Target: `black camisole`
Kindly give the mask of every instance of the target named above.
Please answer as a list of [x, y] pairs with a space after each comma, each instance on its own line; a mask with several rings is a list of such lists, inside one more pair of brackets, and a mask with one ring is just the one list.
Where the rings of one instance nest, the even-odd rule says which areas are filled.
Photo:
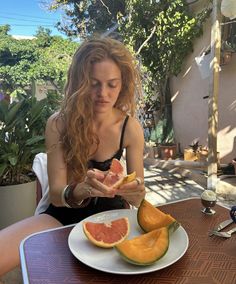
[[[84, 208], [77, 208], [57, 207], [51, 204], [49, 206], [46, 211], [41, 213], [51, 215], [64, 225], [67, 225], [80, 222], [82, 220], [87, 217], [100, 212], [116, 209], [129, 208], [127, 202], [119, 196], [116, 195], [114, 198], [106, 198], [98, 197], [92, 198], [90, 203]], [[104, 171], [108, 170], [110, 167], [112, 159], [115, 158], [119, 160], [122, 156], [123, 152], [123, 142], [125, 130], [129, 117], [130, 116], [126, 116], [123, 125], [121, 132], [119, 149], [111, 158], [104, 161], [100, 162], [93, 160], [88, 161], [88, 168], [95, 168]]]
[[117, 152], [111, 158], [106, 160], [102, 162], [99, 162], [94, 160], [90, 160], [88, 164], [89, 168], [94, 168], [98, 169], [102, 171], [105, 171], [109, 169], [111, 164], [112, 159], [115, 158], [119, 160], [121, 159], [123, 152], [123, 142], [124, 134], [126, 126], [129, 116], [126, 116], [125, 120], [124, 121], [121, 133], [120, 140], [119, 148]]

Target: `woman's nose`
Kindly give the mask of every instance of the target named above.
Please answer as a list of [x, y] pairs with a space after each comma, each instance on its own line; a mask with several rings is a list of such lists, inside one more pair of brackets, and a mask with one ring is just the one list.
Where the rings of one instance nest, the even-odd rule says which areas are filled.
[[107, 94], [107, 89], [105, 85], [101, 85], [99, 89], [98, 90], [98, 95], [102, 97], [106, 96]]

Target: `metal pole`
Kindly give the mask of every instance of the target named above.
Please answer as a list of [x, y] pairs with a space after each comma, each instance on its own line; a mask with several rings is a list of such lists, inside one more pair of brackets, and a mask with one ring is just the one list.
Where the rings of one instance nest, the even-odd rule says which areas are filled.
[[218, 104], [219, 82], [220, 55], [221, 42], [220, 23], [221, 16], [220, 9], [221, 0], [213, 0], [212, 22], [211, 35], [211, 56], [212, 70], [210, 78], [209, 94], [208, 107], [208, 146], [209, 150], [208, 155], [208, 169], [207, 188], [214, 191], [216, 190], [217, 178], [217, 141], [218, 119]]

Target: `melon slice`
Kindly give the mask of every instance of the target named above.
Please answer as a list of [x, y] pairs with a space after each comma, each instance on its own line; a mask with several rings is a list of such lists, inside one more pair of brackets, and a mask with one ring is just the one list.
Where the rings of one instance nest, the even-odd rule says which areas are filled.
[[137, 219], [138, 223], [140, 226], [145, 232], [149, 232], [156, 229], [163, 227], [167, 227], [173, 232], [179, 228], [180, 224], [169, 214], [167, 214], [163, 212], [159, 209], [154, 206], [149, 202], [147, 200], [143, 199], [138, 209], [137, 215]]
[[89, 241], [91, 241], [94, 245], [105, 248], [111, 248], [125, 240], [129, 233], [130, 229], [129, 221], [127, 217], [123, 217], [123, 218], [118, 219], [108, 222], [101, 223], [89, 222], [84, 221], [83, 224], [83, 229], [85, 234]]
[[123, 166], [122, 165], [120, 161], [114, 158], [112, 161], [110, 168], [106, 175], [105, 179], [103, 180], [103, 184], [107, 185], [109, 187], [117, 188], [123, 184], [133, 181], [136, 177], [136, 172], [132, 172], [131, 174], [127, 175], [125, 175]]
[[141, 235], [129, 240], [125, 240], [121, 243], [115, 246], [116, 251], [117, 250], [124, 260], [133, 264], [145, 266], [146, 265], [151, 265], [164, 256], [168, 249], [169, 245], [169, 233], [167, 227], [162, 227], [164, 228], [157, 229], [145, 234]]

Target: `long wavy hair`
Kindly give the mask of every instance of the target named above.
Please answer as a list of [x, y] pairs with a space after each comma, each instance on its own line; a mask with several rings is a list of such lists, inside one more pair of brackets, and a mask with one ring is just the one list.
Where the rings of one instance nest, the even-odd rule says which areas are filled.
[[88, 167], [88, 163], [91, 153], [91, 145], [99, 145], [99, 140], [97, 136], [93, 131], [93, 106], [90, 94], [91, 86], [91, 81], [90, 76], [92, 67], [94, 63], [109, 59], [113, 60], [121, 70], [122, 86], [120, 93], [114, 107], [129, 115], [133, 116], [135, 112], [135, 94], [141, 94], [141, 89], [140, 78], [135, 59], [124, 45], [119, 41], [109, 38], [101, 38], [97, 39], [90, 39], [81, 44], [73, 57], [67, 76], [67, 82], [65, 86], [65, 97], [58, 117], [64, 121], [64, 128], [60, 135], [60, 142], [64, 152], [64, 156], [67, 166], [70, 180], [77, 182], [81, 181], [85, 176]]

